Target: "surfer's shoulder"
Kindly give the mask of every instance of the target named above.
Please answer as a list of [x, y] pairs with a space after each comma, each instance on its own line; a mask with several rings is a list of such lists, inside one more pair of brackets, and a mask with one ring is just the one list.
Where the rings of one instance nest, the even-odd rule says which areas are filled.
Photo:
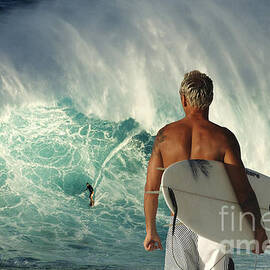
[[236, 137], [233, 132], [229, 129], [225, 127], [221, 127], [224, 134], [229, 140], [237, 140]]
[[236, 137], [232, 131], [225, 127], [222, 127], [224, 135], [225, 136], [228, 147], [234, 149], [236, 151], [240, 151], [240, 147], [238, 141]]
[[233, 140], [237, 140], [235, 136], [232, 131], [225, 127], [219, 125], [215, 123], [209, 121], [214, 128], [215, 132], [216, 132], [221, 135], [223, 135], [223, 136], [225, 139], [233, 141]]
[[167, 125], [163, 127], [158, 131], [156, 136], [155, 139], [153, 148], [153, 152], [155, 153], [159, 153], [160, 149], [160, 147], [165, 140], [167, 139], [169, 127], [170, 124]]
[[180, 120], [168, 124], [161, 128], [158, 132], [155, 138], [155, 145], [157, 146], [161, 144], [167, 140], [165, 139], [171, 138], [175, 136], [175, 134], [178, 134], [180, 129], [185, 129], [187, 126], [184, 121]]
[[183, 119], [170, 123], [163, 127], [163, 132], [170, 133], [170, 132], [174, 133], [176, 131], [174, 130], [184, 129], [188, 127], [189, 126], [185, 120], [186, 119]]
[[183, 121], [179, 120], [180, 121], [177, 121], [170, 123], [166, 125], [158, 131], [157, 136], [157, 137], [162, 138], [165, 136], [167, 137], [167, 136], [175, 134], [176, 130], [178, 131], [178, 130], [182, 128], [182, 129], [186, 127], [185, 123]]
[[166, 134], [168, 131], [168, 125], [165, 126], [158, 131], [156, 136], [155, 141], [159, 143], [163, 142], [166, 138]]

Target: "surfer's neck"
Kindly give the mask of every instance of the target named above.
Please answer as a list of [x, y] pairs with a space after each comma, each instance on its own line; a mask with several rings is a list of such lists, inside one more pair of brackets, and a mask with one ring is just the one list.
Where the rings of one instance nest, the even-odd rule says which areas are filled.
[[196, 108], [192, 107], [188, 107], [190, 106], [184, 108], [184, 109], [186, 116], [185, 118], [188, 119], [206, 120], [209, 120], [209, 108], [208, 108], [204, 110], [200, 110]]

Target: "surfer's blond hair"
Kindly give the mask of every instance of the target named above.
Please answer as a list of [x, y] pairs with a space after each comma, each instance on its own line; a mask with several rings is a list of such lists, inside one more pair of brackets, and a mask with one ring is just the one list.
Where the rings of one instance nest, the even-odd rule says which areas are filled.
[[213, 99], [213, 84], [211, 79], [205, 74], [197, 70], [195, 70], [185, 74], [179, 91], [180, 95], [184, 95], [186, 98], [190, 106], [203, 110], [209, 107]]

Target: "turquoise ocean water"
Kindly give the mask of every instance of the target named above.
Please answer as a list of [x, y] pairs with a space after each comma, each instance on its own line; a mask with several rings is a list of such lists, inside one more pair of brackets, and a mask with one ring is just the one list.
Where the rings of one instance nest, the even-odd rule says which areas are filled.
[[[248, 167], [270, 176], [269, 161], [270, 145], [268, 139], [270, 128], [269, 107], [270, 95], [269, 10], [269, 1], [261, 1], [261, 5], [255, 5], [253, 1], [166, 1], [82, 1], [57, 0], [36, 2], [10, 1], [0, 1], [0, 219], [0, 269], [24, 268], [33, 269], [155, 269], [162, 270], [164, 263], [164, 251], [144, 252], [143, 243], [145, 235], [143, 197], [147, 163], [151, 153], [154, 137], [158, 129], [167, 123], [183, 117], [178, 96], [178, 88], [185, 72], [195, 68], [208, 73], [214, 79], [215, 95], [210, 115], [212, 120], [231, 129], [236, 135], [242, 147], [243, 162]], [[169, 213], [162, 197], [160, 198], [157, 225], [164, 247]], [[251, 254], [235, 254], [236, 270], [254, 270], [255, 256]], [[87, 181], [95, 188], [95, 208], [89, 208], [88, 194], [84, 190]], [[270, 255], [266, 254], [258, 257], [258, 269], [270, 269]]]

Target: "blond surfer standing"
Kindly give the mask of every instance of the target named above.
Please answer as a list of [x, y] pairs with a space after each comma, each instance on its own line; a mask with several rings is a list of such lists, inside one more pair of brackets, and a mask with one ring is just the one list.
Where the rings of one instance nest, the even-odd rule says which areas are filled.
[[[233, 133], [229, 130], [214, 123], [209, 120], [209, 107], [213, 99], [213, 84], [211, 79], [206, 75], [196, 70], [185, 74], [179, 91], [182, 105], [185, 112], [185, 118], [167, 125], [160, 130], [157, 135], [155, 140], [151, 157], [148, 164], [147, 177], [145, 188], [144, 202], [146, 229], [146, 236], [144, 242], [144, 250], [151, 251], [158, 249], [162, 249], [161, 241], [156, 229], [156, 216], [158, 204], [158, 195], [154, 192], [159, 190], [161, 182], [162, 172], [156, 168], [166, 168], [176, 162], [184, 160], [195, 159], [215, 160], [231, 165], [228, 172], [239, 203], [243, 211], [252, 213], [255, 218], [255, 238], [258, 243], [258, 247], [257, 253], [263, 253], [263, 243], [267, 238], [265, 231], [261, 224], [261, 216], [256, 196], [248, 181], [241, 158], [239, 143]], [[182, 224], [176, 230], [176, 248], [180, 250], [181, 257], [177, 259], [182, 263], [181, 268], [175, 264], [175, 260], [174, 256], [167, 247], [171, 246], [170, 239], [172, 238], [167, 237], [166, 247], [165, 266], [166, 270], [180, 269], [197, 270], [199, 266], [200, 253], [197, 249], [196, 243], [198, 236], [188, 228]], [[221, 267], [214, 269], [231, 270], [235, 268], [232, 259], [225, 255], [220, 263]]]

